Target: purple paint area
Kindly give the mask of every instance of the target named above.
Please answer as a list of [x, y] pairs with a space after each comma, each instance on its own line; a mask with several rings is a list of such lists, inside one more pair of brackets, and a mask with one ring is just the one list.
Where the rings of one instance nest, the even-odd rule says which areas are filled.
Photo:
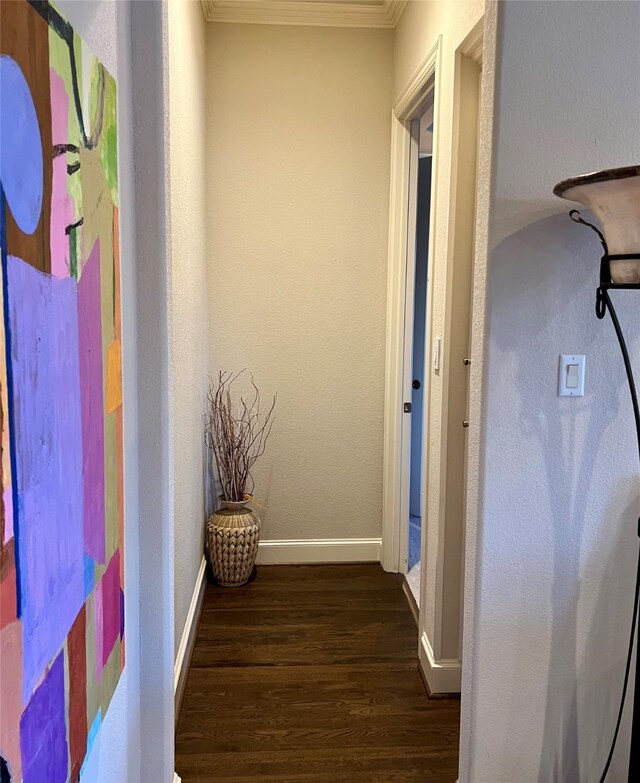
[[37, 227], [42, 209], [43, 187], [43, 167], [42, 144], [36, 111], [28, 85], [18, 64], [9, 56], [3, 54], [0, 58], [0, 165], [0, 179], [10, 210], [19, 228], [27, 234], [32, 234]]
[[120, 632], [119, 630], [120, 636], [121, 641], [124, 637], [125, 623], [125, 616], [124, 593], [122, 589], [120, 589]]
[[79, 394], [77, 283], [71, 278], [61, 280], [42, 273], [18, 258], [9, 255], [7, 262], [8, 307], [11, 339], [10, 358], [13, 376], [14, 430], [17, 469], [16, 474], [18, 505], [14, 508], [20, 589], [20, 609], [23, 631], [23, 703], [27, 703], [46, 666], [59, 649], [84, 601], [84, 573], [82, 491], [82, 445]]
[[100, 259], [99, 244], [97, 240], [82, 271], [78, 286], [78, 309], [80, 388], [82, 421], [82, 462], [84, 517], [84, 552], [100, 563], [105, 563], [105, 514], [104, 437], [103, 366], [101, 320]]
[[102, 578], [103, 624], [102, 659], [103, 667], [107, 663], [116, 641], [120, 634], [121, 619], [120, 584], [119, 574], [120, 566], [120, 551], [116, 550]]
[[21, 716], [20, 725], [20, 740], [24, 783], [63, 783], [67, 780], [68, 754], [66, 735], [64, 669], [63, 652], [56, 659]]

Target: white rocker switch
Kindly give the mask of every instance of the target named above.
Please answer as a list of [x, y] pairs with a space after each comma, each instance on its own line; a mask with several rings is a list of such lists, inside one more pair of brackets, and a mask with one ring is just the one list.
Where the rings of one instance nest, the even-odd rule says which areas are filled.
[[559, 367], [559, 383], [558, 394], [562, 397], [584, 397], [585, 367], [586, 356], [582, 355], [561, 355]]
[[579, 385], [579, 368], [578, 364], [568, 364], [567, 369], [566, 385], [567, 389], [577, 389]]

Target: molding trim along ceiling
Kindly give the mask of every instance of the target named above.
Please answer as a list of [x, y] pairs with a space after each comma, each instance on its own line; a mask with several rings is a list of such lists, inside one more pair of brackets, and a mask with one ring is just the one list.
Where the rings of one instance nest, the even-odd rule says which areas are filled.
[[463, 43], [461, 47], [462, 54], [469, 57], [481, 67], [483, 63], [484, 27], [483, 20], [481, 20]]
[[408, 0], [200, 0], [206, 21], [213, 22], [313, 26], [380, 28], [394, 28], [401, 16]]

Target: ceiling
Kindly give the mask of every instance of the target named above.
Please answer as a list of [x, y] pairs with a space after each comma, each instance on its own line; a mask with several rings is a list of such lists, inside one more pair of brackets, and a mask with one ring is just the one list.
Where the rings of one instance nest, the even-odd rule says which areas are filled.
[[394, 28], [406, 5], [406, 0], [200, 0], [206, 21], [215, 22], [317, 26], [388, 28]]

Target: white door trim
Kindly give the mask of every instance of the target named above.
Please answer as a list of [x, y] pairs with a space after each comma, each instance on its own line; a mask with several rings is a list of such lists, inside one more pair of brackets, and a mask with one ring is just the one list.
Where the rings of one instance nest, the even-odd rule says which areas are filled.
[[175, 724], [177, 729], [179, 714], [196, 637], [197, 630], [203, 605], [207, 583], [206, 576], [206, 559], [203, 554], [195, 583], [191, 600], [174, 663], [174, 696]]
[[434, 652], [426, 632], [423, 632], [420, 639], [419, 660], [423, 673], [428, 685], [430, 694], [455, 694], [461, 692], [461, 673], [462, 665], [459, 659], [436, 659]]
[[[470, 69], [476, 74], [480, 69], [476, 57], [481, 60], [483, 20], [481, 18], [455, 53], [452, 100], [451, 143], [445, 214], [447, 224], [446, 241], [438, 248], [440, 287], [443, 291], [443, 317], [439, 326], [443, 357], [440, 375], [440, 401], [436, 411], [430, 410], [432, 423], [439, 420], [439, 464], [431, 464], [427, 480], [432, 495], [429, 512], [423, 511], [427, 523], [424, 531], [425, 551], [421, 589], [421, 629], [426, 629], [436, 660], [461, 656], [461, 626], [464, 598], [464, 534], [466, 510], [463, 501], [468, 465], [465, 453], [460, 453], [460, 439], [470, 431], [462, 428], [463, 419], [469, 418], [466, 393], [463, 398], [457, 393], [465, 384], [470, 394], [472, 381], [469, 371], [462, 366], [463, 356], [470, 356], [470, 333], [473, 317], [473, 268], [474, 264], [477, 185], [466, 173], [471, 166], [477, 175], [478, 117], [480, 110], [477, 76], [472, 78]], [[468, 39], [472, 41], [475, 58], [462, 54]], [[459, 640], [454, 652], [452, 641], [453, 627]], [[466, 320], [469, 326], [461, 332], [460, 325]]]
[[[411, 174], [411, 123], [423, 102], [430, 81], [434, 79], [434, 128], [439, 120], [439, 81], [442, 35], [437, 41], [394, 104], [392, 114], [390, 215], [388, 257], [386, 357], [384, 423], [382, 566], [386, 571], [405, 572], [408, 543], [408, 518], [410, 422], [402, 410], [403, 402], [411, 399], [405, 386], [410, 373], [406, 365], [410, 358], [410, 341], [406, 339], [406, 311], [408, 286], [411, 281], [407, 271], [410, 238], [408, 230], [409, 198]], [[431, 226], [435, 225], [436, 202], [433, 197], [437, 175], [437, 131], [434, 135], [434, 162], [432, 181]], [[425, 368], [430, 367], [431, 343], [430, 319], [428, 315], [425, 345], [426, 357]], [[423, 473], [427, 467], [428, 418], [425, 414], [425, 436], [423, 440]], [[430, 385], [426, 382], [424, 410], [429, 411]], [[428, 314], [432, 311], [432, 286], [429, 286], [427, 307]], [[430, 231], [429, 256], [433, 257], [434, 232]], [[406, 507], [407, 519], [403, 521], [403, 511]]]

